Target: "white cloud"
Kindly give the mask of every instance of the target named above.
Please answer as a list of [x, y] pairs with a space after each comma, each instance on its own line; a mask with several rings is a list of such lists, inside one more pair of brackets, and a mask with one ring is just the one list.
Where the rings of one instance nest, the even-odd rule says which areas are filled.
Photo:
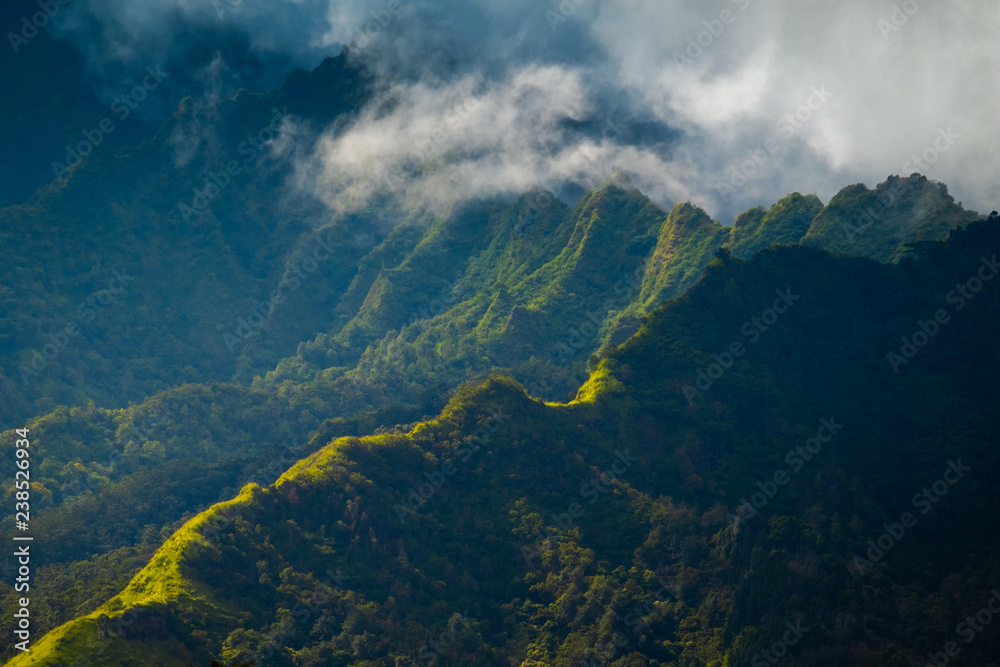
[[[874, 185], [933, 144], [939, 129], [951, 127], [961, 137], [926, 170], [928, 177], [945, 182], [968, 207], [989, 211], [1000, 197], [997, 124], [1000, 9], [988, 0], [946, 3], [941, 0], [894, 2], [803, 0], [672, 0], [587, 0], [552, 27], [545, 11], [559, 12], [560, 3], [410, 0], [388, 12], [389, 0], [279, 0], [264, 3], [245, 0], [225, 16], [223, 25], [248, 33], [256, 48], [282, 51], [309, 65], [369, 28], [376, 35], [357, 55], [373, 68], [385, 88], [374, 105], [341, 135], [324, 134], [311, 161], [302, 161], [302, 182], [319, 183], [322, 196], [333, 206], [362, 200], [390, 174], [404, 173], [390, 189], [439, 203], [450, 197], [517, 192], [536, 184], [551, 185], [567, 173], [591, 185], [618, 167], [637, 171], [641, 187], [664, 205], [688, 196], [727, 224], [741, 209], [772, 202], [791, 191], [815, 192], [826, 200], [844, 185], [860, 181]], [[179, 0], [141, 5], [120, 0], [89, 0], [88, 5], [104, 23], [108, 54], [169, 47], [168, 37], [154, 35], [170, 15], [192, 24], [220, 29], [211, 0]], [[725, 196], [715, 186], [777, 133], [778, 122], [806, 102], [814, 87], [825, 87], [835, 95], [812, 114], [742, 186]], [[405, 169], [407, 155], [421, 145], [432, 147], [416, 172]], [[502, 83], [493, 91], [475, 95], [472, 87], [488, 74]], [[464, 100], [476, 105], [459, 122], [452, 107]], [[626, 129], [620, 133], [600, 132], [609, 116]], [[894, 6], [915, 10], [892, 23]], [[678, 54], [693, 58], [682, 70]]]
[[686, 193], [673, 167], [649, 151], [621, 145], [614, 140], [623, 132], [612, 117], [605, 118], [603, 127], [591, 137], [573, 139], [570, 125], [588, 118], [595, 112], [586, 92], [581, 72], [555, 66], [525, 67], [501, 82], [469, 75], [447, 85], [398, 85], [388, 91], [347, 130], [323, 136], [312, 159], [302, 162], [300, 168], [310, 175], [300, 181], [314, 184], [320, 197], [336, 208], [363, 205], [374, 192], [388, 191], [441, 209], [453, 199], [521, 193], [539, 184], [554, 188], [569, 180], [591, 188], [621, 168], [636, 172], [650, 189], [675, 198]]

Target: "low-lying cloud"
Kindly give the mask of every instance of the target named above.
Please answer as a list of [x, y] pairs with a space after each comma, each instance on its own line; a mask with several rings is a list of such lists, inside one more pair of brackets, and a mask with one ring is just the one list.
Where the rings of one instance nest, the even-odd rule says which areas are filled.
[[602, 117], [587, 93], [580, 71], [556, 66], [527, 67], [514, 71], [505, 80], [468, 76], [446, 85], [408, 84], [394, 86], [373, 103], [348, 130], [322, 137], [311, 159], [301, 163], [321, 197], [333, 207], [365, 204], [373, 194], [388, 193], [441, 210], [453, 200], [519, 194], [539, 185], [557, 191], [567, 182], [582, 188], [594, 187], [617, 170], [631, 171], [645, 190], [670, 198], [703, 194], [688, 190], [676, 168], [652, 149], [624, 144], [621, 140], [628, 130], [622, 117], [609, 114]]
[[[350, 126], [323, 134], [299, 161], [298, 181], [336, 209], [358, 206], [379, 190], [439, 207], [454, 198], [518, 193], [538, 184], [558, 191], [564, 183], [590, 187], [620, 169], [634, 173], [639, 187], [663, 206], [690, 199], [726, 224], [747, 207], [769, 203], [792, 191], [813, 192], [825, 200], [852, 182], [877, 183], [918, 163], [929, 178], [945, 182], [967, 207], [989, 211], [1000, 198], [996, 144], [1000, 87], [996, 82], [1000, 8], [985, 0], [956, 4], [933, 0], [895, 2], [796, 0], [737, 0], [653, 2], [649, 0], [470, 1], [384, 0], [175, 0], [141, 5], [120, 0], [82, 0], [61, 29], [87, 43], [95, 63], [113, 58], [141, 60], [169, 53], [189, 30], [208, 35], [239, 33], [254, 52], [310, 67], [350, 43], [352, 56], [375, 71], [380, 86], [373, 102]], [[103, 29], [73, 32], [87, 12]], [[946, 150], [934, 146], [943, 132], [953, 139]], [[216, 63], [210, 72], [237, 71]]]

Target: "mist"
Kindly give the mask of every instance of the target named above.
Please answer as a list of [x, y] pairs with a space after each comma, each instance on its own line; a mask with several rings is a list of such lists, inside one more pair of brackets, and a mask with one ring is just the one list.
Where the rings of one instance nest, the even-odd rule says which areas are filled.
[[[663, 207], [688, 199], [727, 225], [747, 207], [770, 204], [792, 191], [816, 194], [826, 201], [845, 184], [863, 182], [873, 187], [891, 174], [921, 173], [945, 184], [966, 207], [988, 212], [999, 199], [996, 109], [1000, 100], [996, 40], [1000, 33], [1000, 7], [982, 0], [956, 6], [930, 0], [897, 3], [741, 0], [657, 2], [633, 0], [564, 0], [560, 2], [473, 2], [178, 0], [139, 5], [121, 0], [85, 0], [70, 6], [57, 30], [80, 45], [93, 72], [204, 52], [205, 101], [231, 95], [238, 87], [274, 82], [288, 66], [312, 67], [343, 50], [376, 74], [377, 93], [351, 126], [322, 133], [307, 150], [298, 151], [296, 187], [310, 189], [333, 209], [355, 208], [380, 191], [436, 208], [456, 198], [511, 195], [537, 185], [567, 194], [596, 185], [619, 170], [631, 173], [637, 186]], [[239, 49], [204, 49], [213, 40], [242, 45]]]

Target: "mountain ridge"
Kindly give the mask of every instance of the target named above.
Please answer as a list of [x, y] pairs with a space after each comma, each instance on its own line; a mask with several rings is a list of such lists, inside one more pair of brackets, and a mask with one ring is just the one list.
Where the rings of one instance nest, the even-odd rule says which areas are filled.
[[[987, 537], [951, 532], [946, 527], [990, 496], [989, 473], [999, 462], [980, 435], [990, 432], [992, 390], [975, 379], [989, 375], [996, 354], [968, 357], [970, 347], [987, 349], [1000, 307], [998, 283], [988, 283], [961, 318], [901, 376], [885, 361], [895, 335], [942, 298], [941, 287], [976, 270], [982, 254], [1000, 250], [1000, 222], [994, 219], [954, 231], [949, 241], [922, 246], [918, 257], [893, 266], [791, 245], [768, 250], [747, 261], [720, 255], [693, 291], [655, 310], [628, 344], [607, 350], [574, 402], [550, 405], [531, 398], [513, 380], [498, 378], [458, 391], [440, 416], [400, 433], [338, 439], [291, 467], [273, 487], [246, 486], [237, 499], [192, 521], [169, 544], [191, 561], [185, 575], [212, 590], [210, 606], [238, 594], [256, 629], [239, 629], [222, 614], [201, 615], [142, 592], [158, 577], [156, 560], [121, 595], [90, 616], [115, 621], [130, 606], [166, 624], [150, 637], [171, 653], [161, 654], [126, 636], [102, 641], [121, 664], [175, 664], [214, 657], [306, 661], [408, 659], [418, 653], [422, 634], [447, 624], [454, 611], [473, 617], [465, 640], [437, 655], [449, 665], [470, 659], [501, 665], [500, 654], [546, 665], [596, 656], [595, 646], [618, 646], [616, 656], [656, 660], [749, 661], [792, 624], [811, 629], [797, 648], [796, 665], [876, 659], [903, 665], [936, 646], [934, 631], [914, 638], [885, 614], [905, 599], [907, 622], [937, 627], [934, 605], [942, 604], [954, 576], [970, 579], [958, 605], [973, 604], [992, 572], [1000, 572]], [[947, 461], [972, 461], [980, 473], [962, 481], [922, 524], [955, 536], [951, 545], [910, 534], [869, 574], [849, 573], [855, 558], [880, 528], [857, 517], [891, 517], [900, 495]], [[798, 301], [692, 404], [683, 385], [740, 334], [745, 317], [767, 310], [787, 281]], [[831, 425], [816, 461], [788, 464], [784, 454]], [[738, 506], [777, 470], [790, 477], [751, 514]], [[63, 650], [81, 646], [93, 620], [62, 631]], [[966, 563], [934, 572], [918, 565], [924, 557], [948, 564], [960, 554]], [[878, 591], [876, 609], [862, 613], [861, 583]], [[210, 543], [193, 530], [215, 515], [219, 524]], [[886, 300], [907, 286], [916, 298], [907, 304]], [[949, 376], [947, 401], [926, 394]], [[969, 651], [987, 656], [994, 643], [984, 636]], [[959, 432], [940, 417], [948, 413], [962, 417]], [[807, 334], [818, 320], [827, 326], [815, 342]], [[802, 363], [822, 340], [826, 353]], [[862, 616], [870, 617], [873, 634], [861, 633]], [[291, 550], [274, 550], [278, 536]], [[973, 564], [978, 575], [959, 574]]]
[[[874, 190], [850, 185], [824, 207], [815, 196], [792, 194], [767, 209], [751, 209], [726, 228], [688, 202], [663, 211], [620, 173], [568, 206], [551, 193], [535, 189], [514, 200], [457, 202], [440, 216], [387, 202], [356, 213], [330, 212], [307, 201], [268, 196], [291, 167], [272, 157], [245, 172], [222, 177], [250, 134], [291, 119], [304, 124], [347, 123], [365, 95], [365, 78], [340, 59], [327, 61], [311, 73], [293, 72], [282, 90], [264, 94], [244, 92], [216, 107], [199, 107], [189, 100], [149, 139], [127, 154], [97, 150], [26, 204], [0, 210], [0, 220], [16, 235], [4, 284], [22, 284], [26, 293], [0, 292], [0, 315], [9, 325], [0, 354], [7, 423], [25, 418], [38, 437], [35, 486], [39, 525], [61, 542], [39, 558], [42, 631], [97, 608], [125, 585], [173, 532], [208, 505], [231, 498], [249, 481], [271, 484], [288, 464], [317, 450], [327, 438], [401, 431], [444, 408], [454, 391], [499, 373], [515, 377], [535, 396], [553, 403], [622, 384], [590, 371], [603, 354], [631, 337], [660, 302], [679, 299], [720, 256], [749, 257], [776, 243], [799, 243], [902, 262], [911, 244], [933, 240], [976, 215], [955, 204], [944, 187], [919, 176], [889, 179]], [[875, 219], [844, 246], [845, 226], [869, 214], [870, 202], [888, 187], [899, 189], [884, 230]], [[177, 167], [185, 141], [203, 150], [185, 169]], [[41, 219], [56, 219], [56, 237], [32, 234]], [[3, 608], [17, 604], [8, 593]], [[39, 306], [26, 314], [25, 301]]]
[[[40, 522], [51, 535], [75, 535], [76, 550], [62, 547], [37, 563], [57, 587], [73, 566], [91, 568], [108, 561], [109, 577], [79, 591], [76, 602], [58, 601], [52, 617], [66, 619], [68, 605], [86, 604], [88, 608], [137, 568], [137, 560], [208, 503], [229, 498], [248, 480], [270, 483], [282, 472], [273, 462], [310, 454], [315, 433], [361, 436], [381, 429], [397, 430], [443, 408], [449, 395], [463, 382], [478, 382], [497, 372], [515, 376], [535, 395], [553, 401], [577, 394], [595, 354], [632, 336], [657, 300], [677, 297], [736, 235], [739, 244], [743, 228], [723, 228], [692, 207], [679, 206], [709, 234], [659, 265], [650, 261], [658, 244], [669, 238], [670, 217], [633, 188], [613, 179], [571, 209], [551, 203], [532, 225], [517, 230], [526, 209], [540, 195], [530, 192], [512, 207], [498, 202], [455, 208], [446, 220], [395, 226], [383, 236], [357, 237], [347, 217], [300, 237], [284, 267], [279, 285], [285, 302], [249, 302], [230, 324], [215, 331], [217, 346], [233, 345], [244, 377], [250, 376], [275, 323], [295, 319], [304, 301], [321, 307], [311, 317], [335, 323], [328, 333], [318, 335], [249, 386], [188, 384], [125, 409], [68, 408], [29, 423], [38, 435]], [[602, 264], [599, 251], [580, 259], [581, 244], [569, 245], [569, 238], [615, 224], [617, 206], [626, 206], [633, 230], [650, 229], [645, 234], [618, 234], [616, 258]], [[801, 229], [801, 207], [778, 203], [770, 228], [753, 234], [755, 244], [772, 232], [782, 238]], [[338, 253], [307, 275], [303, 263], [322, 241]], [[202, 485], [197, 494], [186, 490], [182, 480], [194, 478]], [[102, 515], [119, 516], [114, 528], [102, 527]], [[161, 502], [151, 506], [144, 491], [152, 489]], [[441, 266], [454, 266], [451, 276], [434, 273]], [[299, 323], [306, 331], [317, 319], [305, 318]], [[171, 415], [159, 408], [173, 403]]]

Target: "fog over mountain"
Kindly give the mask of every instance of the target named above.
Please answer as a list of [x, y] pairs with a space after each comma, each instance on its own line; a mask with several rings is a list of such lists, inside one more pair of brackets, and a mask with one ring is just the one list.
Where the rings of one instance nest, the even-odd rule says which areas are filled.
[[[366, 193], [372, 185], [356, 182], [441, 156], [457, 157], [444, 168], [403, 169], [393, 188], [413, 194], [452, 180], [457, 194], [517, 193], [530, 183], [555, 184], [566, 179], [590, 187], [618, 168], [635, 172], [641, 186], [662, 204], [691, 198], [727, 224], [742, 209], [798, 189], [828, 198], [847, 181], [875, 183], [889, 173], [918, 172], [953, 185], [956, 198], [971, 208], [986, 208], [999, 189], [991, 174], [998, 162], [991, 145], [998, 132], [993, 111], [1000, 95], [995, 79], [1000, 9], [984, 0], [955, 4], [912, 0], [902, 3], [731, 0], [652, 3], [629, 0], [471, 2], [180, 0], [140, 4], [117, 0], [84, 0], [66, 8], [57, 29], [85, 47], [92, 69], [112, 71], [120, 61], [165, 61], [195, 52], [199, 38], [229, 34], [264, 67], [292, 61], [308, 68], [350, 43], [356, 56], [379, 72], [383, 93], [348, 131], [323, 137], [302, 169], [308, 182], [322, 185], [325, 199]], [[205, 54], [206, 87], [222, 95], [243, 83], [238, 49], [228, 54]], [[476, 108], [460, 120], [452, 115], [463, 104]], [[481, 87], [486, 79], [497, 83], [490, 92]]]
[[13, 549], [0, 558], [0, 664], [153, 667], [643, 664], [650, 666], [998, 665], [1000, 425], [1000, 190], [995, 179], [998, 7], [981, 0], [951, 6], [936, 0], [682, 0], [466, 0], [6, 0], [0, 4], [0, 255], [0, 459], [7, 461], [0, 531]]

